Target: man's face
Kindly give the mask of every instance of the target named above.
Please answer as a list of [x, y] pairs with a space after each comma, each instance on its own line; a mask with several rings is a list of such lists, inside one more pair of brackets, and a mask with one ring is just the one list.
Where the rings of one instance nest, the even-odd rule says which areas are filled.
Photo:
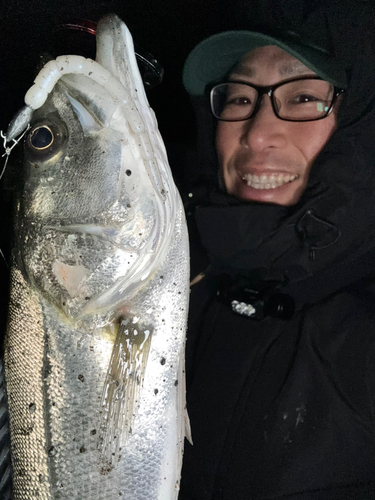
[[[216, 145], [222, 176], [227, 192], [243, 200], [272, 203], [286, 206], [296, 204], [306, 187], [311, 167], [315, 159], [332, 134], [336, 126], [336, 114], [334, 110], [328, 117], [317, 121], [303, 122], [289, 122], [278, 119], [273, 112], [270, 97], [264, 96], [259, 110], [255, 117], [244, 121], [234, 122], [219, 121], [217, 126]], [[261, 86], [270, 86], [285, 80], [306, 76], [316, 76], [313, 72], [295, 58], [276, 46], [266, 46], [255, 49], [244, 57], [230, 76], [230, 80], [234, 80]]]

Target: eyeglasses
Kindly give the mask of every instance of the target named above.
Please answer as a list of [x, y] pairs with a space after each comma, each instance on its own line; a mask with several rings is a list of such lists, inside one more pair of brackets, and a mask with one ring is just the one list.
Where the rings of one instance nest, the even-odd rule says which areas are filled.
[[254, 117], [260, 107], [263, 95], [267, 94], [270, 98], [275, 115], [281, 120], [298, 122], [320, 120], [330, 115], [337, 97], [345, 91], [336, 87], [330, 83], [318, 77], [304, 77], [278, 83], [278, 84], [266, 87], [236, 81], [218, 84], [212, 88], [210, 95], [211, 111], [216, 118], [223, 121], [241, 121]]

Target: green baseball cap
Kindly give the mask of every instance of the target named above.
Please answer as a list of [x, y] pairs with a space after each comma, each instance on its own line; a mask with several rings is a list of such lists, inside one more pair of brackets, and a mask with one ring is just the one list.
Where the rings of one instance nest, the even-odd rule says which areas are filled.
[[251, 31], [239, 30], [237, 31], [228, 31], [216, 34], [200, 42], [189, 55], [185, 63], [183, 71], [183, 82], [186, 89], [192, 95], [204, 95], [207, 85], [217, 83], [223, 80], [235, 64], [247, 53], [258, 47], [270, 45], [276, 45], [298, 59], [320, 77], [338, 87], [343, 89], [347, 87], [346, 74], [342, 64], [331, 54], [325, 49], [304, 39], [296, 33], [290, 31], [275, 35]]

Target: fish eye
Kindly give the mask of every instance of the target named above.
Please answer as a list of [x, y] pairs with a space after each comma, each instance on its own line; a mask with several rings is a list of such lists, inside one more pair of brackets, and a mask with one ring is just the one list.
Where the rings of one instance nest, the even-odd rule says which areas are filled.
[[54, 141], [54, 135], [51, 129], [47, 125], [43, 125], [34, 129], [29, 136], [29, 142], [31, 146], [37, 150], [44, 150], [52, 145]]
[[69, 133], [66, 124], [56, 112], [52, 112], [42, 115], [36, 109], [36, 119], [32, 124], [24, 143], [24, 154], [27, 161], [40, 165], [41, 163], [50, 164], [56, 163], [65, 152], [68, 142]]

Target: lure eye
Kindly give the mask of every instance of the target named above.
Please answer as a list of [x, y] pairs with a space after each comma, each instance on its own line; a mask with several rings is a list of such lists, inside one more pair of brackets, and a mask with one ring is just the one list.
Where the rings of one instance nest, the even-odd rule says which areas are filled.
[[54, 140], [54, 136], [52, 131], [48, 126], [44, 125], [39, 127], [32, 131], [29, 140], [31, 146], [37, 150], [43, 150], [49, 147], [53, 144]]

